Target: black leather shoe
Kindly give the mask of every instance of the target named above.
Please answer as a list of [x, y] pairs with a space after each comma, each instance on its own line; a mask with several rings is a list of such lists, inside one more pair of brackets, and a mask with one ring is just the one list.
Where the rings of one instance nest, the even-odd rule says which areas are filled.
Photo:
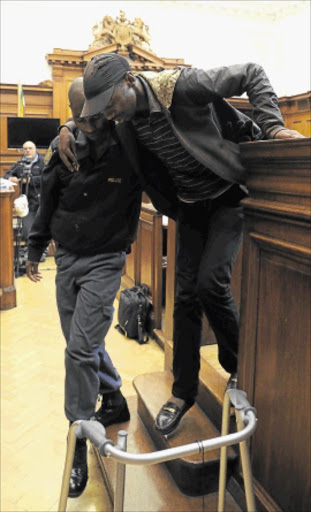
[[87, 447], [85, 439], [77, 439], [76, 444], [74, 459], [72, 468], [71, 473], [68, 496], [72, 498], [79, 497], [83, 492], [86, 486], [88, 478], [87, 455]]
[[172, 402], [168, 402], [163, 405], [158, 414], [155, 421], [155, 428], [163, 434], [166, 435], [172, 432], [176, 429], [179, 424], [181, 419], [186, 412], [192, 407], [195, 401], [193, 400], [188, 400], [181, 408]]
[[103, 400], [103, 403], [100, 409], [94, 414], [94, 419], [100, 422], [104, 427], [108, 427], [109, 425], [126, 422], [130, 420], [130, 413], [125, 399], [122, 395], [122, 400], [120, 403], [116, 403], [109, 399], [107, 400]]

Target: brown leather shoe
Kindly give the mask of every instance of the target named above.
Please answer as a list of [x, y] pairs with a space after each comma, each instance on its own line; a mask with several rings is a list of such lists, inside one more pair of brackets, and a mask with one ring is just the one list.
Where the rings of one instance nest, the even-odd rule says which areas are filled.
[[174, 403], [169, 401], [164, 404], [160, 410], [156, 418], [155, 423], [155, 428], [163, 434], [165, 435], [169, 434], [175, 430], [179, 424], [181, 419], [186, 412], [192, 407], [196, 400], [192, 399], [185, 402], [184, 406], [180, 407]]

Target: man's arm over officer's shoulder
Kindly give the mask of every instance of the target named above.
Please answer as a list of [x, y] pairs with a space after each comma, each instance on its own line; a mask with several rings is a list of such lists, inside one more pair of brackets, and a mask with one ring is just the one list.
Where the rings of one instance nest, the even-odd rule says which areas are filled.
[[79, 168], [79, 164], [76, 155], [76, 141], [75, 136], [77, 128], [74, 121], [70, 120], [60, 127], [58, 145], [58, 149], [60, 157], [65, 165], [72, 172], [76, 172]]

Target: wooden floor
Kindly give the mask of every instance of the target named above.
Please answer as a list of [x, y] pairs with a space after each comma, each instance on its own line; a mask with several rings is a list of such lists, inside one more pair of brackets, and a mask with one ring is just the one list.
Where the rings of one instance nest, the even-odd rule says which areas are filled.
[[[16, 308], [1, 313], [1, 512], [34, 511], [38, 512], [57, 511], [65, 456], [68, 423], [63, 411], [64, 363], [64, 341], [60, 327], [55, 297], [55, 268], [54, 259], [50, 256], [45, 263], [40, 265], [43, 276], [41, 283], [34, 284], [25, 277], [16, 278], [17, 300], [18, 304]], [[123, 380], [122, 393], [128, 397], [136, 395], [131, 381], [140, 374], [162, 371], [164, 367], [164, 353], [153, 340], [141, 346], [134, 340], [126, 339], [112, 327], [109, 332], [106, 341], [108, 350]], [[108, 512], [112, 510], [108, 495], [105, 490], [96, 457], [91, 448], [88, 456], [90, 477], [86, 490], [80, 498], [68, 500], [67, 510], [79, 512], [95, 511], [100, 512]], [[215, 347], [203, 347], [203, 353], [210, 357], [210, 361], [221, 371], [216, 356]], [[118, 322], [115, 315], [114, 325]]]
[[[40, 512], [57, 511], [65, 454], [68, 423], [63, 413], [64, 353], [64, 341], [60, 327], [55, 298], [55, 269], [54, 260], [50, 257], [41, 267], [43, 278], [41, 283], [36, 284], [23, 277], [16, 279], [18, 307], [1, 313], [1, 512], [35, 511]], [[126, 397], [136, 395], [131, 382], [137, 374], [163, 370], [164, 365], [164, 353], [152, 339], [142, 347], [133, 340], [126, 339], [112, 327], [107, 338], [107, 347], [114, 363], [123, 378], [123, 392]], [[79, 499], [69, 499], [67, 511], [111, 511], [111, 506], [103, 485], [95, 455], [90, 450], [89, 456], [90, 480], [85, 492]]]

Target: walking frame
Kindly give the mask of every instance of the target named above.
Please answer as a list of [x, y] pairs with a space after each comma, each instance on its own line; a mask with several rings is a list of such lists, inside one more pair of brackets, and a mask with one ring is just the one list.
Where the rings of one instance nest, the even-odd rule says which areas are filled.
[[[114, 512], [123, 512], [124, 504], [126, 464], [139, 465], [151, 465], [195, 454], [203, 450], [207, 451], [220, 448], [220, 463], [218, 501], [218, 512], [224, 512], [227, 470], [227, 447], [235, 444], [239, 444], [245, 491], [247, 512], [256, 512], [250, 459], [247, 441], [255, 431], [257, 422], [256, 411], [249, 403], [245, 392], [237, 389], [226, 389], [223, 406], [221, 436], [168, 449], [142, 454], [127, 453], [127, 431], [123, 430], [118, 432], [118, 441], [116, 446], [113, 441], [106, 438], [105, 428], [98, 422], [93, 420], [80, 420], [73, 423], [69, 430], [66, 459], [64, 468], [58, 512], [66, 512], [70, 476], [74, 457], [76, 438], [87, 438], [97, 447], [101, 455], [113, 458], [117, 460], [116, 483], [114, 502]], [[237, 425], [237, 432], [229, 434], [230, 405], [234, 405]]]

